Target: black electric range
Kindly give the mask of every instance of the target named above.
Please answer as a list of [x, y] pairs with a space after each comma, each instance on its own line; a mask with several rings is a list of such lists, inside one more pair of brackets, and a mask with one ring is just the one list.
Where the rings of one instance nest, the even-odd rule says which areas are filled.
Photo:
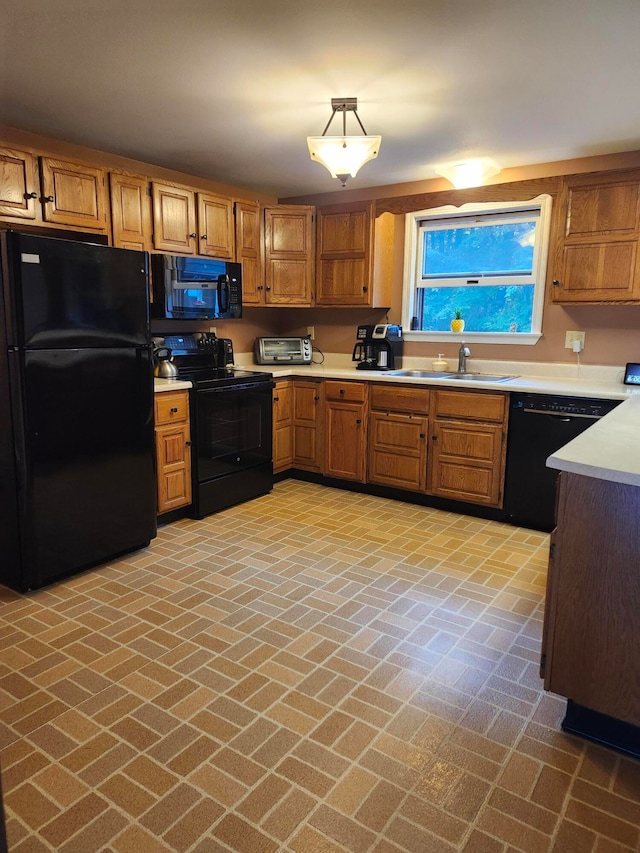
[[272, 374], [232, 367], [233, 349], [228, 339], [218, 339], [213, 335], [180, 335], [167, 334], [154, 337], [154, 344], [170, 349], [180, 379], [191, 381], [193, 387], [190, 393], [192, 497], [191, 514], [198, 519], [223, 509], [269, 492], [273, 486], [272, 443], [272, 397], [273, 379]]

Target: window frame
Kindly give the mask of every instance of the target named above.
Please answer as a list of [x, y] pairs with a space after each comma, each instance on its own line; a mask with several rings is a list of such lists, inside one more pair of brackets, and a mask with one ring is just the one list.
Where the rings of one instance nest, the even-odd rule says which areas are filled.
[[[402, 311], [403, 337], [410, 341], [437, 342], [454, 342], [458, 341], [520, 345], [535, 345], [542, 335], [542, 327], [549, 249], [552, 199], [550, 195], [544, 194], [525, 201], [466, 203], [460, 206], [450, 205], [410, 213], [405, 215], [405, 242]], [[414, 306], [418, 288], [423, 286], [421, 263], [422, 255], [421, 244], [424, 221], [432, 220], [441, 223], [475, 215], [488, 216], [495, 214], [519, 214], [534, 209], [539, 211], [539, 223], [537, 228], [532, 267], [534, 294], [531, 333], [465, 331], [461, 333], [446, 331], [432, 331], [410, 330], [411, 319], [415, 314]], [[506, 285], [510, 282], [480, 278], [477, 287], [488, 286], [492, 283]], [[451, 285], [456, 280], [450, 278]]]

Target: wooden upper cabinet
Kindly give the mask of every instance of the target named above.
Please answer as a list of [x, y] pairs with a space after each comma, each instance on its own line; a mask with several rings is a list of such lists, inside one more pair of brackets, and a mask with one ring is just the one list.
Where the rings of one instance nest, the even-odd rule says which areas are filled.
[[110, 177], [110, 191], [112, 226], [113, 245], [122, 248], [150, 251], [152, 245], [152, 234], [149, 183], [147, 177], [120, 174], [111, 172]]
[[107, 232], [106, 209], [107, 211], [105, 173], [103, 169], [91, 166], [64, 161], [50, 157], [40, 157], [40, 170], [43, 218], [45, 222], [95, 231]]
[[370, 305], [370, 299], [373, 239], [373, 202], [328, 206], [319, 208], [317, 214], [316, 305]]
[[236, 260], [242, 264], [242, 283], [243, 305], [259, 305], [264, 303], [264, 288], [262, 278], [260, 214], [260, 207], [258, 203], [243, 201], [235, 201], [235, 242]]
[[232, 261], [235, 256], [234, 244], [235, 240], [233, 210], [233, 203], [231, 199], [203, 193], [197, 193], [198, 225], [198, 254]]
[[265, 234], [265, 303], [269, 305], [289, 305], [310, 306], [312, 302], [312, 287], [314, 263], [314, 242], [313, 223], [315, 208], [311, 206], [291, 206], [282, 205], [272, 208], [266, 208], [264, 212]]
[[374, 202], [359, 202], [348, 204], [325, 206], [318, 209], [316, 266], [316, 304], [327, 306], [346, 306], [389, 307], [391, 302], [391, 268], [394, 217], [390, 214], [374, 219]]
[[563, 180], [559, 197], [552, 292], [552, 301], [573, 303], [633, 302], [640, 301], [640, 254], [637, 247], [640, 237], [640, 171], [626, 171], [595, 175], [581, 175], [568, 177]]
[[35, 158], [31, 153], [5, 148], [0, 148], [0, 216], [15, 217], [25, 220], [36, 220], [38, 191], [36, 175], [36, 163]]
[[152, 186], [153, 218], [153, 244], [155, 249], [170, 253], [195, 254], [197, 244], [195, 194], [191, 189], [153, 181]]

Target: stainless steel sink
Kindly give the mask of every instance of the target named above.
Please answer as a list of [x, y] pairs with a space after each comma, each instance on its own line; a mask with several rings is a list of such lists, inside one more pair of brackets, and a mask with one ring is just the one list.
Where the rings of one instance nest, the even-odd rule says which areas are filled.
[[449, 379], [465, 381], [473, 381], [500, 382], [515, 378], [515, 375], [497, 375], [468, 372], [463, 373], [455, 372], [437, 372], [426, 370], [397, 370], [395, 371], [390, 371], [390, 375], [401, 377], [431, 379]]

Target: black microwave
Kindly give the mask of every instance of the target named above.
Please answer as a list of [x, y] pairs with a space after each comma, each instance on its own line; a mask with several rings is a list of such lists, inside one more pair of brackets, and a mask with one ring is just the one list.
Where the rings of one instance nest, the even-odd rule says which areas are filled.
[[150, 314], [152, 318], [193, 320], [233, 319], [242, 317], [242, 287], [241, 264], [200, 257], [151, 254], [151, 269], [153, 296]]

